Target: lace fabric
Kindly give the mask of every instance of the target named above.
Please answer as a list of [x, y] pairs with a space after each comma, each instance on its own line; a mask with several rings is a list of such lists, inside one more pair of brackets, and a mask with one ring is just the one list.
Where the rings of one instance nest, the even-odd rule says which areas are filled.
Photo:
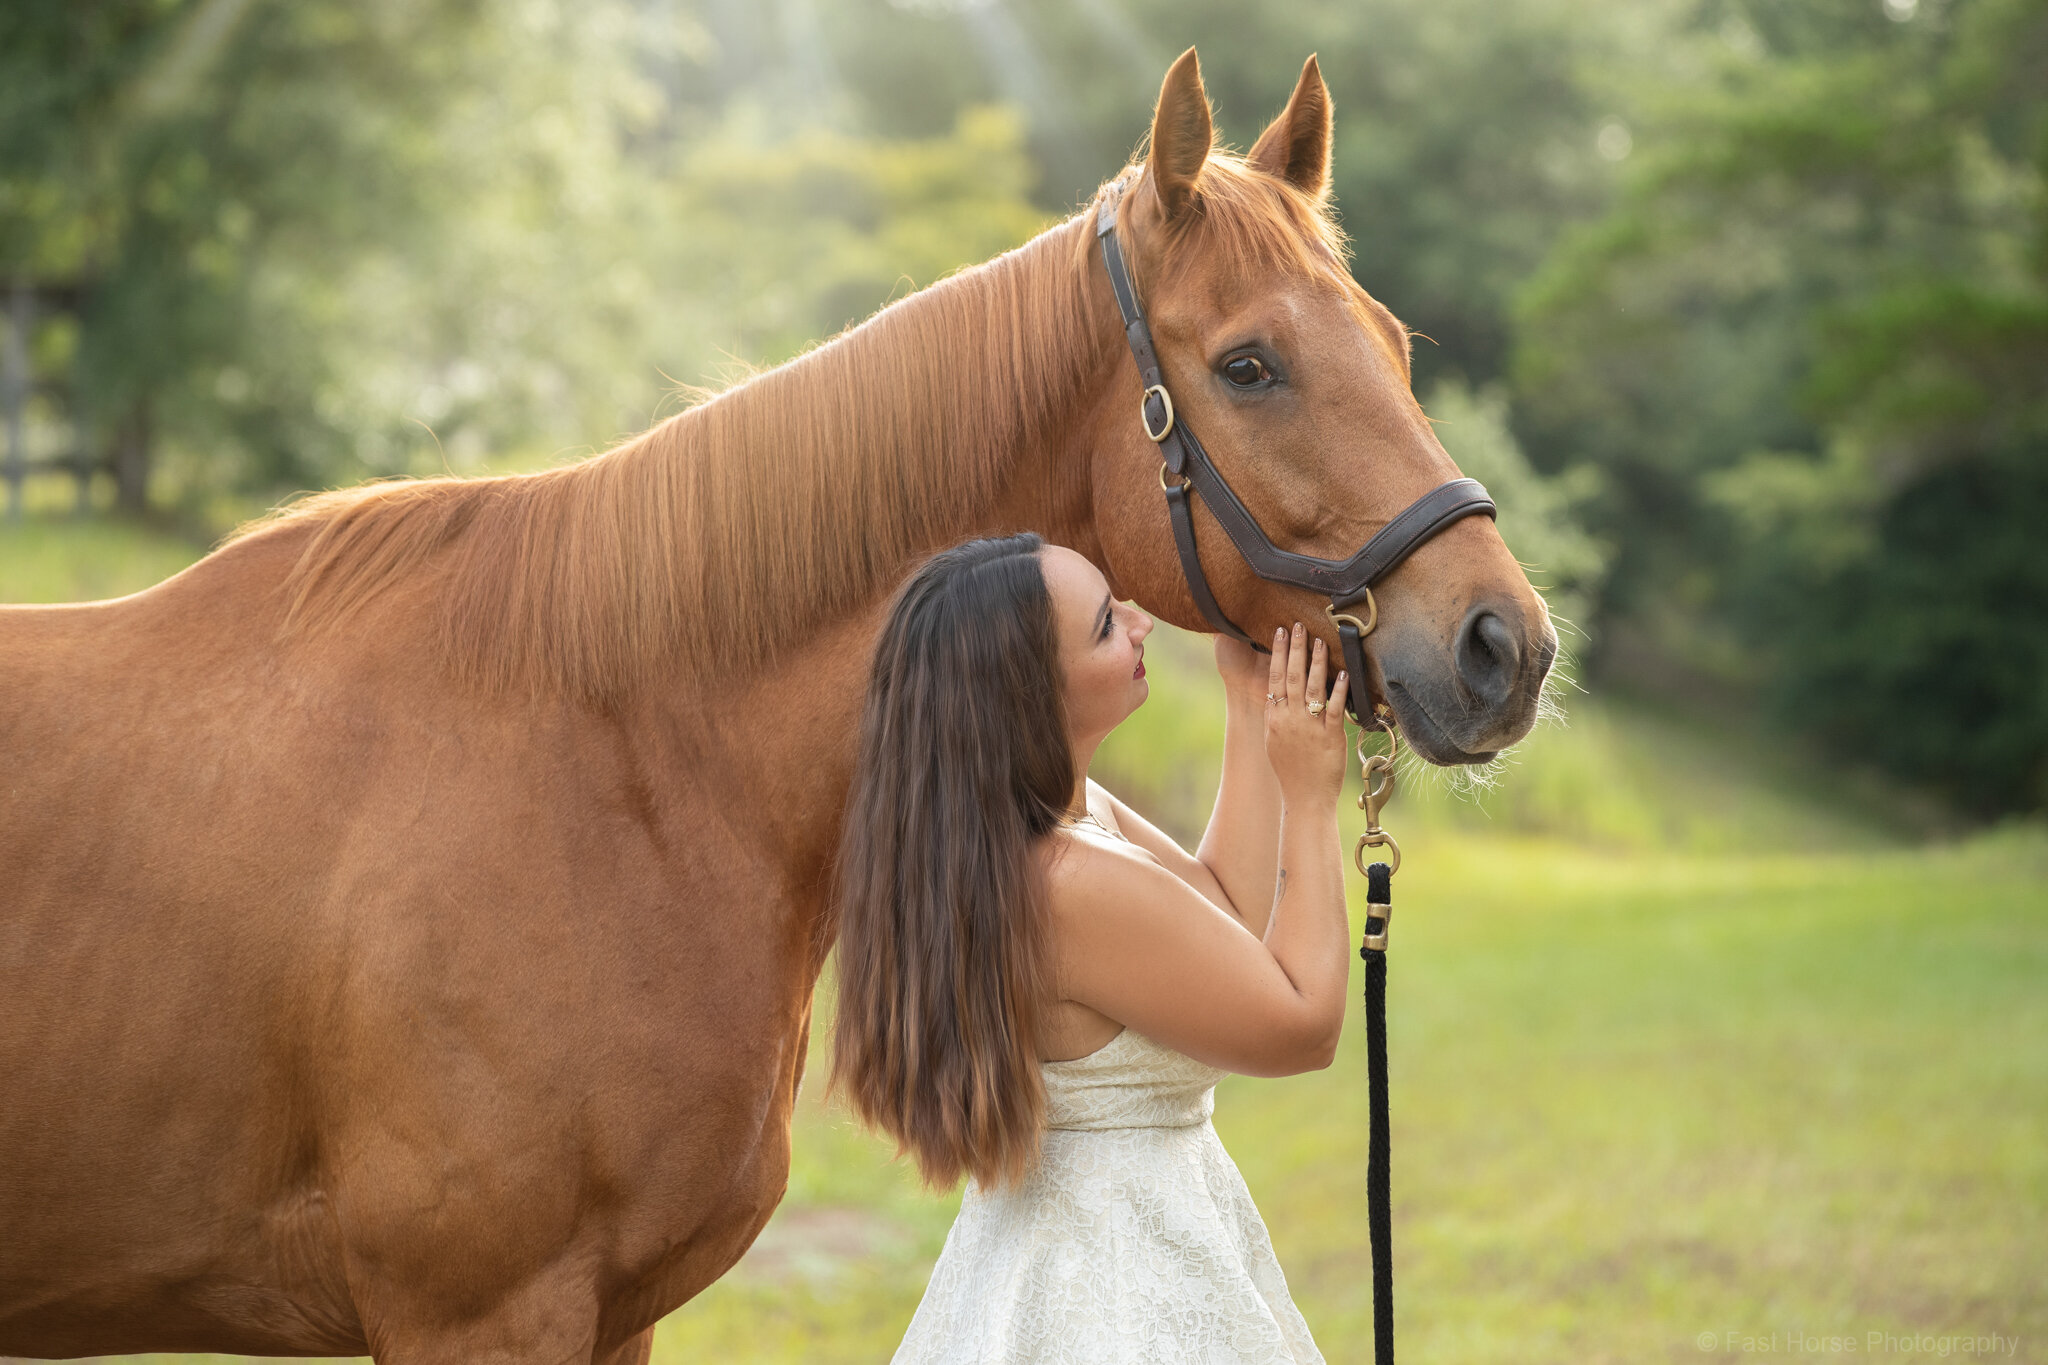
[[1098, 1051], [1073, 1061], [1044, 1064], [1049, 1126], [1039, 1167], [1017, 1187], [986, 1191], [971, 1181], [912, 1325], [894, 1358], [898, 1365], [1024, 1365], [1138, 1365], [1143, 1362], [1200, 1362], [1218, 1365], [1320, 1365], [1323, 1359], [1290, 1296], [1262, 1220], [1210, 1122], [1218, 1072], [1127, 1029]]

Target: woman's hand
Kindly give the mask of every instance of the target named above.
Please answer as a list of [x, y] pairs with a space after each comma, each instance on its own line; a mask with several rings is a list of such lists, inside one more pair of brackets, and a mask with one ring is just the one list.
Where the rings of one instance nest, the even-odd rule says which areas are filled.
[[1216, 666], [1225, 688], [1228, 701], [1255, 711], [1263, 707], [1268, 678], [1268, 667], [1251, 645], [1219, 633], [1214, 638]]
[[1344, 783], [1346, 741], [1344, 711], [1349, 678], [1340, 670], [1325, 705], [1311, 715], [1309, 704], [1324, 701], [1327, 656], [1321, 639], [1311, 641], [1298, 621], [1291, 632], [1276, 631], [1267, 682], [1270, 701], [1266, 706], [1266, 752], [1286, 802], [1334, 802]]

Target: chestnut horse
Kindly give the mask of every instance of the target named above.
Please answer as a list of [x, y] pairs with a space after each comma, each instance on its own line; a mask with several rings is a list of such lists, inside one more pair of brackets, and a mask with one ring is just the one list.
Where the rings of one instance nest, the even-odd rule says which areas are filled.
[[[654, 1324], [735, 1263], [783, 1196], [812, 990], [832, 938], [825, 895], [870, 650], [887, 594], [919, 555], [967, 535], [1032, 528], [1089, 556], [1122, 594], [1175, 624], [1202, 627], [1181, 575], [1090, 213], [889, 307], [861, 326], [587, 461], [531, 476], [374, 484], [301, 502], [157, 587], [118, 601], [0, 612], [0, 1354], [49, 1355], [165, 1350], [374, 1354], [382, 1361], [644, 1361]], [[1331, 103], [1313, 59], [1284, 111], [1244, 158], [1212, 151], [1210, 112], [1192, 51], [1169, 71], [1120, 225], [1177, 399], [1270, 535], [1307, 554], [1345, 555], [1418, 494], [1456, 475], [1409, 390], [1407, 332], [1351, 280], [1326, 209]], [[1423, 547], [1381, 587], [1370, 683], [1425, 758], [1452, 764], [1486, 757], [1528, 730], [1554, 643], [1544, 608], [1487, 519], [1466, 518]], [[1198, 524], [1215, 593], [1252, 634], [1320, 614], [1309, 593], [1256, 580], [1203, 512]]]

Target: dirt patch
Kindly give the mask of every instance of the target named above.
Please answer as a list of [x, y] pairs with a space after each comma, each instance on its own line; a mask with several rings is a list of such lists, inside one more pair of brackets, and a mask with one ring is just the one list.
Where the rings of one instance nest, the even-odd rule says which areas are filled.
[[909, 1231], [896, 1221], [871, 1211], [854, 1208], [784, 1206], [778, 1211], [731, 1274], [744, 1279], [767, 1283], [828, 1282], [854, 1268], [901, 1255], [911, 1242]]

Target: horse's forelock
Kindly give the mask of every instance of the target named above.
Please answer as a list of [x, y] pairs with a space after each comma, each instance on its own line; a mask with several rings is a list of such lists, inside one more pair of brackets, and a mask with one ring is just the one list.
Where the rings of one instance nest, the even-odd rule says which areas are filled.
[[1257, 170], [1236, 154], [1216, 151], [1203, 166], [1189, 210], [1166, 224], [1163, 270], [1201, 269], [1246, 274], [1257, 271], [1314, 276], [1348, 273], [1348, 242], [1326, 205], [1279, 177]]

